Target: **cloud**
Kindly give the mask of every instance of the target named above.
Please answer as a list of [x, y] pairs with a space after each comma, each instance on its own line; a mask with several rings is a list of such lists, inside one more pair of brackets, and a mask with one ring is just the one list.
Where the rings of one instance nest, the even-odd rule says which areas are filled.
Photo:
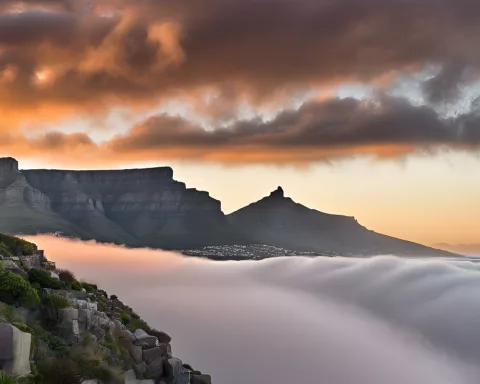
[[[384, 1], [359, 0], [321, 1], [202, 0], [191, 2], [167, 0], [163, 1], [99, 0], [93, 3], [81, 1], [39, 1], [23, 1], [23, 11], [1, 13], [0, 54], [0, 71], [13, 70], [16, 74], [0, 89], [0, 106], [28, 111], [39, 106], [53, 108], [57, 105], [70, 104], [80, 108], [97, 108], [105, 110], [112, 106], [148, 103], [177, 95], [191, 95], [204, 90], [229, 90], [225, 93], [234, 99], [246, 96], [257, 102], [268, 99], [279, 93], [289, 94], [295, 90], [350, 81], [369, 82], [394, 72], [401, 73], [420, 69], [428, 65], [444, 67], [441, 77], [447, 77], [449, 81], [438, 81], [427, 87], [427, 94], [450, 95], [460, 79], [451, 75], [450, 63], [459, 61], [474, 69], [478, 68], [479, 60], [477, 51], [479, 31], [480, 6], [471, 0], [413, 1], [388, 0]], [[35, 73], [46, 69], [52, 71], [52, 80], [43, 86], [27, 81]], [[0, 4], [5, 7], [13, 2], [3, 0]]]
[[[480, 147], [479, 115], [475, 106], [466, 114], [448, 118], [443, 117], [430, 107], [413, 105], [404, 99], [382, 96], [375, 100], [363, 101], [351, 98], [314, 100], [304, 103], [299, 109], [285, 110], [271, 120], [257, 118], [249, 120], [239, 120], [227, 126], [219, 126], [209, 130], [184, 118], [162, 114], [154, 116], [135, 126], [125, 134], [115, 136], [109, 140], [97, 144], [85, 133], [67, 134], [52, 132], [27, 139], [4, 141], [4, 149], [13, 152], [21, 147], [32, 156], [48, 158], [50, 151], [68, 151], [78, 149], [80, 154], [71, 161], [86, 161], [98, 164], [165, 159], [185, 159], [210, 161], [231, 164], [254, 163], [292, 163], [303, 164], [343, 157], [362, 156], [373, 156], [383, 158], [395, 158], [412, 153], [429, 153], [445, 149], [475, 151]], [[86, 150], [82, 156], [81, 149]]]
[[183, 257], [170, 253], [80, 242], [43, 236], [33, 238], [61, 268], [70, 268], [79, 277], [97, 283], [110, 294], [116, 294], [154, 326], [173, 335], [173, 353], [195, 367], [212, 374], [214, 382], [265, 384], [283, 382], [327, 382], [331, 384], [361, 383], [376, 384], [432, 383], [443, 384], [473, 384], [479, 381], [480, 336], [477, 331], [480, 306], [476, 293], [480, 288], [479, 265], [467, 261], [448, 262], [444, 260], [406, 260], [389, 256], [363, 260], [334, 258], [279, 258], [256, 262], [215, 262]]

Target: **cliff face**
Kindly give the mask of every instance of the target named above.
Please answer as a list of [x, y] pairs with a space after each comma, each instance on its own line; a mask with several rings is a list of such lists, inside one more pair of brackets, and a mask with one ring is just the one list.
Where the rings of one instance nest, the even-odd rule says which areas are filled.
[[[49, 231], [62, 231], [67, 235], [125, 244], [169, 248], [204, 245], [216, 243], [230, 234], [225, 233], [226, 219], [221, 210], [220, 202], [210, 197], [208, 193], [186, 188], [186, 184], [173, 180], [173, 170], [169, 167], [112, 171], [18, 170], [18, 164], [12, 159], [0, 159], [0, 213], [6, 213], [8, 207], [14, 206], [22, 208], [23, 216], [39, 217], [39, 213], [48, 214], [53, 224], [48, 226]], [[20, 228], [22, 233], [32, 233], [28, 228]], [[45, 224], [37, 230], [45, 232]], [[17, 231], [21, 225], [15, 225]], [[3, 228], [9, 232], [13, 229]]]

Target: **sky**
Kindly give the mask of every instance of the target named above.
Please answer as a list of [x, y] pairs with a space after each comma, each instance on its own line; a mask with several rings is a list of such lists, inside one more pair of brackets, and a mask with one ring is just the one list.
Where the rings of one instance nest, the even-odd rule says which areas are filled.
[[220, 262], [193, 258], [156, 250], [136, 249], [44, 236], [31, 238], [58, 267], [70, 269], [78, 279], [97, 284], [109, 294], [115, 294], [152, 326], [172, 335], [172, 353], [195, 368], [211, 375], [213, 382], [233, 384], [309, 383], [350, 384], [425, 384], [477, 384], [480, 379], [480, 334], [477, 330], [480, 307], [478, 298], [480, 265], [468, 261], [412, 260], [384, 256], [367, 259], [287, 257], [260, 261]]
[[221, 200], [224, 211], [228, 213], [262, 197], [281, 184], [287, 195], [312, 208], [356, 217], [360, 223], [375, 231], [423, 243], [479, 244], [480, 190], [480, 98], [479, 69], [480, 3], [469, 0], [121, 0], [0, 0], [0, 155], [18, 158], [21, 168], [55, 168], [96, 169], [171, 165], [176, 178]]

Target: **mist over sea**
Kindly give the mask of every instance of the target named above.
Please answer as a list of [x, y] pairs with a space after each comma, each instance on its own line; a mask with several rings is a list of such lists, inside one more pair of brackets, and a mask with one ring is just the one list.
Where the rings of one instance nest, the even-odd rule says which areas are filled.
[[148, 321], [152, 326], [171, 334], [174, 354], [193, 366], [212, 375], [214, 384], [278, 384], [282, 383], [361, 384], [475, 384], [480, 383], [480, 266], [475, 259], [428, 260], [399, 258], [388, 256], [363, 259], [293, 257], [270, 259], [262, 261], [220, 262], [184, 257], [174, 253], [141, 249], [128, 249], [121, 247], [42, 236], [31, 238], [58, 267], [71, 269], [78, 278], [96, 283], [110, 294], [115, 294]]

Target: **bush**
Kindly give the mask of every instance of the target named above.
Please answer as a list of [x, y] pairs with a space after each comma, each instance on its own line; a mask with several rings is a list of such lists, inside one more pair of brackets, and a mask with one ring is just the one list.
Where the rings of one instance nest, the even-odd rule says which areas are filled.
[[120, 317], [120, 321], [125, 325], [129, 324], [130, 322], [130, 317], [127, 313], [123, 312], [122, 313]]
[[98, 289], [97, 285], [88, 283], [86, 282], [81, 282], [82, 287], [86, 290], [87, 293], [89, 293], [93, 292]]
[[66, 287], [65, 283], [55, 278], [51, 277], [51, 272], [41, 269], [32, 268], [28, 271], [29, 281], [32, 283], [38, 283], [41, 287], [45, 288], [56, 289], [56, 290], [61, 289], [65, 289]]
[[57, 273], [59, 276], [60, 280], [64, 282], [70, 286], [75, 282], [76, 282], [76, 279], [74, 275], [71, 271], [62, 269], [61, 269], [57, 271]]
[[26, 280], [16, 274], [6, 271], [0, 271], [0, 299], [10, 304], [18, 303], [23, 306], [31, 308], [37, 306], [40, 301], [38, 294]]
[[118, 296], [113, 294], [110, 296], [110, 300], [114, 301], [112, 300], [118, 300]]
[[35, 244], [26, 241], [22, 239], [16, 237], [3, 234], [0, 234], [0, 243], [2, 243], [4, 247], [1, 247], [8, 249], [11, 254], [15, 255], [19, 254], [24, 255], [33, 255], [37, 248]]
[[7, 257], [11, 257], [14, 256], [12, 252], [4, 243], [0, 242], [0, 255]]
[[66, 308], [71, 307], [71, 303], [65, 298], [57, 294], [52, 293], [54, 294], [48, 294], [44, 296], [43, 301], [43, 305], [51, 307], [57, 309], [62, 309]]
[[77, 281], [74, 281], [71, 285], [72, 290], [79, 291], [81, 291], [83, 288], [81, 283]]
[[64, 358], [54, 358], [49, 360], [39, 362], [38, 367], [38, 382], [44, 384], [81, 384], [81, 375], [78, 366], [74, 361]]

